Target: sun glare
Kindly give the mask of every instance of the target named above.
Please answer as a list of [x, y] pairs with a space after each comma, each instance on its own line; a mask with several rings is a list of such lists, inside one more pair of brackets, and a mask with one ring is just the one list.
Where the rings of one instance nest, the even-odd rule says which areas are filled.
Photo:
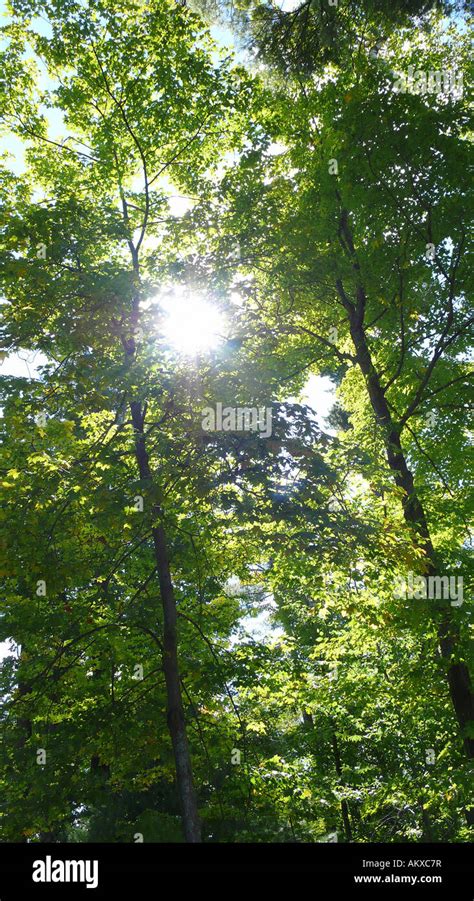
[[164, 315], [162, 331], [164, 341], [176, 351], [182, 354], [190, 356], [209, 351], [217, 347], [224, 340], [225, 322], [223, 314], [210, 301], [195, 293], [189, 293], [179, 290], [174, 290], [159, 300]]

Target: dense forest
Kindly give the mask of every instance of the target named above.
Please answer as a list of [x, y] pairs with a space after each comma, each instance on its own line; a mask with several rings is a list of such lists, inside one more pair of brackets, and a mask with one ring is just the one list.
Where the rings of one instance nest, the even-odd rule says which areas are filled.
[[[2, 512], [1, 839], [5, 842], [468, 842], [474, 821], [469, 792], [474, 750], [474, 707], [468, 660], [471, 557], [469, 470], [472, 462], [469, 231], [471, 112], [470, 3], [397, 0], [11, 0], [4, 15], [0, 48], [0, 294], [2, 318]], [[26, 352], [36, 363], [29, 373], [11, 366]]]

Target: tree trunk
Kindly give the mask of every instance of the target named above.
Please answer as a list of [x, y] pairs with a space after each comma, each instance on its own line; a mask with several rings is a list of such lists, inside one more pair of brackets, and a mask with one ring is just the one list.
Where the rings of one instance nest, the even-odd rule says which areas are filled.
[[[167, 722], [172, 744], [185, 840], [190, 843], [201, 843], [201, 827], [193, 779], [192, 767], [183, 708], [177, 644], [177, 622], [176, 605], [169, 564], [166, 535], [162, 524], [152, 526], [152, 537], [163, 611], [163, 663], [167, 700]], [[153, 483], [144, 431], [145, 407], [138, 401], [130, 400], [130, 410], [135, 436], [135, 456], [141, 481], [151, 490]], [[135, 336], [140, 317], [140, 292], [138, 289], [133, 299], [128, 325], [130, 331], [129, 336], [121, 335], [123, 348], [130, 364], [135, 357], [136, 349]], [[130, 239], [129, 244], [137, 287], [140, 283], [139, 250]], [[154, 523], [161, 520], [162, 512], [157, 503], [152, 503], [151, 514]], [[123, 198], [125, 224], [128, 229], [128, 217], [126, 203]]]
[[[373, 364], [364, 329], [363, 322], [365, 299], [363, 289], [359, 287], [357, 305], [349, 304], [346, 308], [348, 312], [351, 336], [356, 350], [358, 364], [364, 376], [372, 407], [377, 421], [382, 429], [387, 460], [397, 485], [403, 489], [403, 509], [405, 521], [415, 531], [426, 554], [428, 565], [427, 575], [435, 575], [437, 570], [435, 555], [424, 510], [415, 490], [413, 476], [408, 467], [401, 444], [399, 431], [392, 418], [378, 374]], [[438, 626], [441, 657], [448, 662], [447, 672], [450, 695], [455, 712], [464, 737], [464, 746], [468, 757], [474, 757], [474, 740], [466, 736], [467, 725], [474, 720], [474, 701], [469, 671], [464, 662], [452, 662], [453, 653], [459, 640], [459, 632], [452, 618], [450, 610], [448, 606], [443, 612], [442, 620]]]
[[422, 836], [422, 841], [432, 843], [436, 841], [436, 837], [432, 827], [431, 820], [427, 810], [424, 806], [424, 798], [422, 797], [419, 802], [419, 806], [421, 814]]
[[[334, 724], [332, 727], [331, 742], [336, 772], [338, 777], [339, 783], [344, 786], [341, 757]], [[352, 830], [349, 813], [349, 807], [346, 800], [342, 799], [340, 803], [345, 835], [348, 842], [352, 842], [353, 840]]]
[[[167, 721], [173, 748], [178, 789], [181, 803], [185, 841], [196, 843], [201, 841], [201, 830], [193, 779], [192, 768], [183, 709], [177, 647], [177, 624], [176, 605], [169, 564], [166, 537], [162, 524], [152, 527], [152, 535], [163, 610], [163, 667], [165, 678], [167, 697]], [[141, 404], [135, 401], [130, 404], [131, 415], [135, 433], [135, 454], [141, 480], [146, 484], [152, 486], [152, 478], [144, 432], [144, 414]], [[161, 518], [162, 512], [157, 504], [152, 504], [152, 516], [154, 523]]]

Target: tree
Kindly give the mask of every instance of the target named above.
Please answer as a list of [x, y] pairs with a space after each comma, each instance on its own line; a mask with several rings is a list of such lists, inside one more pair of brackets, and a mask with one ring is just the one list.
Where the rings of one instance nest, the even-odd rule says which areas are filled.
[[[470, 148], [466, 139], [467, 115], [462, 89], [462, 73], [468, 70], [467, 46], [462, 35], [435, 13], [430, 20], [430, 32], [404, 47], [404, 32], [386, 39], [381, 57], [346, 46], [352, 65], [344, 58], [340, 67], [328, 69], [324, 78], [303, 80], [299, 68], [289, 83], [275, 82], [267, 91], [266, 132], [242, 159], [238, 171], [230, 171], [220, 190], [226, 207], [235, 209], [228, 227], [240, 236], [247, 272], [252, 273], [249, 308], [250, 322], [256, 302], [265, 320], [271, 348], [278, 333], [290, 341], [292, 360], [297, 353], [304, 367], [313, 365], [346, 371], [345, 385], [356, 391], [355, 408], [360, 415], [362, 389], [371, 408], [379, 441], [400, 496], [405, 520], [424, 562], [422, 568], [428, 579], [445, 574], [442, 550], [423, 487], [416, 486], [412, 468], [419, 456], [424, 427], [421, 416], [442, 416], [441, 402], [466, 388], [469, 374], [465, 356], [471, 320], [467, 303], [468, 277], [467, 237], [462, 212], [468, 189], [466, 178]], [[451, 697], [468, 756], [472, 756], [473, 697], [471, 683], [459, 632], [465, 625], [448, 601], [434, 611]], [[457, 534], [458, 566], [467, 534], [462, 510]], [[414, 68], [414, 59], [422, 74], [411, 86], [396, 74]], [[449, 64], [451, 76], [442, 88], [434, 76]], [[276, 156], [267, 153], [271, 140], [282, 148]], [[252, 197], [252, 206], [243, 205], [242, 197]], [[456, 413], [463, 417], [463, 400]]]
[[[200, 830], [186, 733], [178, 662], [176, 604], [169, 562], [169, 543], [163, 523], [164, 515], [145, 430], [149, 401], [142, 380], [151, 377], [139, 352], [138, 332], [142, 318], [140, 304], [152, 289], [147, 271], [145, 241], [160, 236], [160, 216], [166, 207], [160, 178], [167, 173], [192, 190], [203, 171], [215, 161], [215, 134], [224, 129], [229, 147], [234, 139], [232, 121], [244, 104], [245, 84], [240, 92], [231, 84], [228, 62], [214, 67], [210, 55], [211, 45], [197, 18], [184, 8], [159, 3], [141, 7], [130, 4], [71, 5], [59, 8], [45, 4], [52, 33], [46, 37], [29, 27], [27, 16], [37, 10], [36, 4], [19, 4], [14, 8], [20, 16], [6, 29], [12, 40], [5, 54], [5, 72], [15, 71], [14, 88], [32, 87], [32, 69], [21, 65], [20, 58], [27, 40], [45, 65], [54, 85], [17, 106], [14, 94], [5, 100], [4, 117], [12, 129], [31, 142], [30, 163], [36, 184], [42, 184], [45, 192], [39, 203], [32, 202], [26, 179], [19, 189], [21, 204], [7, 210], [7, 254], [4, 271], [10, 313], [5, 319], [10, 349], [26, 341], [57, 359], [61, 378], [75, 379], [79, 393], [92, 381], [95, 390], [94, 411], [107, 427], [115, 429], [118, 413], [128, 406], [134, 434], [138, 484], [152, 541], [163, 612], [162, 652], [167, 696], [167, 720], [172, 741], [186, 839], [199, 842]], [[60, 108], [72, 133], [60, 143], [48, 137], [46, 116], [37, 110], [40, 102]], [[14, 248], [28, 236], [30, 244], [25, 261], [14, 258]], [[30, 309], [18, 307], [27, 292]], [[140, 190], [132, 190], [133, 178], [141, 178]], [[49, 455], [39, 451], [38, 463]], [[69, 70], [72, 51], [76, 66]], [[47, 394], [55, 394], [57, 388], [51, 385]]]

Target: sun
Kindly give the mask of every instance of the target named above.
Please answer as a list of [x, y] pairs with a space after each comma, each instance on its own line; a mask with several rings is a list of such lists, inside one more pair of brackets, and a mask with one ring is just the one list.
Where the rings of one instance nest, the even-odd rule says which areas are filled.
[[186, 356], [192, 356], [211, 351], [217, 347], [224, 339], [225, 327], [225, 318], [220, 310], [205, 297], [194, 292], [188, 292], [184, 289], [175, 288], [159, 299], [159, 305], [164, 315], [161, 326], [163, 341], [175, 351]]

